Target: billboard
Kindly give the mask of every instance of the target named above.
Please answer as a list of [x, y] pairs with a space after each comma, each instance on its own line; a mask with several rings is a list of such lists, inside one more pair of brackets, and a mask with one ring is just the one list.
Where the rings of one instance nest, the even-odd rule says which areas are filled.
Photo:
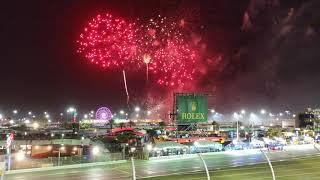
[[190, 95], [178, 95], [177, 97], [176, 95], [177, 111], [177, 122], [181, 124], [195, 123], [200, 122], [207, 122], [208, 118], [208, 101], [206, 96]]

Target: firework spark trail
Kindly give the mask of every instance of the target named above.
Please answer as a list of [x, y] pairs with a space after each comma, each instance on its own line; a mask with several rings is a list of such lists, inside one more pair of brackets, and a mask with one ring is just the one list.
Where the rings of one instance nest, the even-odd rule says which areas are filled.
[[124, 84], [125, 88], [127, 97], [127, 104], [129, 108], [129, 95], [128, 91], [126, 78], [125, 71], [125, 70], [122, 71], [123, 73]]

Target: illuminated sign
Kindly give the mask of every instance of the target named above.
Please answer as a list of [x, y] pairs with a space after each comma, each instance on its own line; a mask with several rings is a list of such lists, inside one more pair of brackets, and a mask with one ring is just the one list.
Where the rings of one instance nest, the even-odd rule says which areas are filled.
[[207, 98], [204, 96], [195, 96], [191, 95], [185, 96], [186, 95], [176, 96], [177, 100], [177, 119], [178, 123], [182, 123], [180, 124], [187, 123], [206, 122], [208, 118], [208, 105]]

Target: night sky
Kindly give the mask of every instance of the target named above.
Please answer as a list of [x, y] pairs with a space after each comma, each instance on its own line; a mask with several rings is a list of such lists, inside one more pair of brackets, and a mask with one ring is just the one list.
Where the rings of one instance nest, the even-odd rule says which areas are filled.
[[[182, 16], [189, 24], [199, 37], [204, 48], [203, 59], [204, 69], [200, 78], [193, 84], [193, 89], [209, 91], [217, 96], [215, 108], [223, 112], [233, 111], [244, 107], [251, 108], [266, 108], [272, 110], [301, 110], [307, 106], [318, 107], [320, 100], [320, 61], [320, 41], [319, 36], [320, 14], [320, 1], [284, 0], [246, 0], [242, 1], [226, 0], [180, 1], [150, 0], [113, 0], [70, 0], [66, 1], [60, 0], [51, 1], [41, 0], [20, 1], [15, 0], [2, 2], [0, 9], [0, 88], [0, 110], [3, 111], [14, 108], [24, 110], [45, 111], [62, 111], [67, 105], [75, 105], [78, 109], [90, 110], [102, 105], [106, 105], [116, 109], [125, 106], [126, 100], [121, 73], [117, 71], [104, 71], [89, 63], [76, 52], [76, 41], [87, 21], [99, 13], [107, 12], [132, 20], [139, 18], [150, 18], [159, 14], [166, 16]], [[128, 74], [128, 85], [134, 103], [138, 104], [145, 94], [140, 74]], [[165, 91], [161, 96], [166, 96], [169, 91]]]

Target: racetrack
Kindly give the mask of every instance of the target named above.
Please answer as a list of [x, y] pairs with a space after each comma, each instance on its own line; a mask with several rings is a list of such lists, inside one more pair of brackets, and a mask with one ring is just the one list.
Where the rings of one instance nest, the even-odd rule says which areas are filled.
[[[241, 151], [236, 151], [202, 154], [215, 180], [216, 179], [271, 179], [271, 173], [265, 159], [260, 150], [245, 150]], [[186, 179], [190, 178], [201, 179], [205, 178], [204, 166], [198, 156], [196, 154], [190, 155], [162, 158], [158, 158], [144, 161], [140, 160], [135, 160], [137, 178], [168, 179], [172, 177], [175, 179]], [[5, 180], [32, 180], [75, 179], [91, 179], [95, 180], [110, 179], [131, 179], [132, 170], [130, 161], [124, 163], [95, 166], [91, 166], [82, 168], [62, 169], [50, 170], [35, 172], [31, 170], [28, 172], [7, 174]], [[267, 153], [273, 163], [277, 178], [285, 178], [292, 174], [294, 178], [296, 173], [300, 172], [313, 178], [313, 174], [318, 175], [317, 170], [312, 174], [309, 174], [315, 169], [311, 169], [308, 165], [312, 165], [312, 159], [320, 160], [319, 153], [312, 145], [303, 145], [299, 146], [287, 147], [285, 152], [269, 152]], [[320, 167], [320, 164], [317, 164], [313, 167]], [[305, 161], [301, 160], [307, 157]], [[305, 167], [307, 168], [305, 172]]]

